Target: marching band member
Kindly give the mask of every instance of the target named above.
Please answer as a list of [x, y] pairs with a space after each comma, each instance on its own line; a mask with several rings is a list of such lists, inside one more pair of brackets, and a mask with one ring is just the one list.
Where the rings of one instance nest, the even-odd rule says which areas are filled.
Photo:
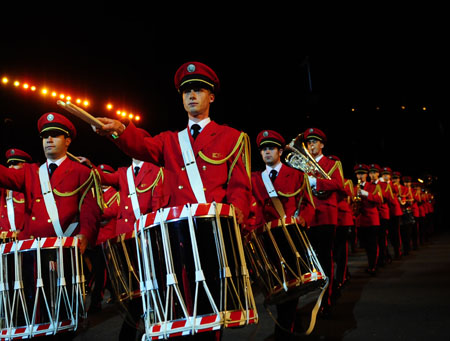
[[323, 269], [330, 280], [328, 288], [322, 300], [322, 304], [319, 312], [321, 317], [329, 317], [331, 313], [331, 299], [334, 273], [333, 256], [333, 246], [338, 217], [338, 204], [337, 200], [338, 192], [343, 191], [343, 181], [336, 162], [324, 156], [322, 151], [327, 141], [325, 133], [319, 129], [315, 128], [308, 128], [304, 133], [304, 138], [308, 151], [320, 166], [328, 175], [331, 179], [318, 178], [309, 176], [309, 180], [314, 194], [315, 214], [311, 223], [311, 227], [308, 231], [308, 235], [312, 245], [315, 249], [319, 261]]
[[[91, 281], [94, 281], [94, 288], [91, 292], [91, 298], [88, 313], [93, 314], [101, 311], [101, 304], [103, 297], [104, 289], [108, 287], [109, 279], [107, 272], [105, 260], [101, 244], [107, 240], [116, 236], [116, 219], [120, 203], [119, 192], [114, 188], [112, 186], [102, 185], [104, 207], [101, 219], [100, 226], [94, 250], [89, 254], [91, 255], [90, 260], [92, 264], [92, 272], [93, 276]], [[101, 164], [97, 168], [105, 173], [111, 173], [115, 172], [114, 168], [106, 164]], [[92, 284], [88, 286], [92, 288]], [[112, 289], [109, 290], [112, 294]]]
[[399, 200], [398, 189], [394, 185], [391, 180], [392, 172], [391, 168], [387, 167], [383, 167], [381, 170], [381, 176], [386, 184], [385, 193], [385, 198], [387, 198], [387, 202], [389, 207], [389, 219], [388, 232], [389, 240], [393, 248], [394, 252], [394, 259], [399, 259], [401, 256], [401, 248], [400, 225], [400, 219], [402, 212]]
[[381, 167], [377, 164], [373, 163], [369, 165], [369, 176], [372, 184], [378, 187], [382, 197], [382, 201], [378, 207], [378, 209], [380, 216], [380, 226], [378, 230], [378, 241], [379, 253], [378, 257], [377, 266], [381, 267], [388, 263], [392, 261], [388, 248], [388, 240], [387, 236], [390, 217], [390, 213], [388, 201], [388, 195], [386, 191], [387, 185], [380, 177]]
[[[295, 217], [299, 225], [305, 227], [309, 225], [314, 215], [314, 208], [312, 203], [311, 190], [308, 181], [308, 177], [304, 176], [303, 172], [285, 165], [281, 162], [281, 158], [285, 144], [285, 140], [278, 132], [271, 130], [263, 130], [257, 135], [256, 143], [266, 167], [263, 171], [252, 172], [252, 189], [256, 207], [256, 226], [260, 226], [266, 222], [269, 222], [287, 217]], [[277, 320], [280, 326], [275, 325], [275, 340], [285, 340], [289, 335], [288, 331], [293, 332], [298, 299], [296, 298], [281, 304], [277, 304]]]
[[416, 223], [417, 208], [411, 188], [411, 176], [402, 176], [401, 180], [404, 184], [400, 187], [401, 191], [400, 193], [402, 208], [403, 212], [401, 220], [401, 231], [403, 251], [403, 255], [409, 255], [411, 250], [413, 230]]
[[0, 186], [25, 193], [25, 209], [24, 228], [20, 235], [20, 239], [57, 236], [70, 236], [77, 235], [80, 239], [82, 253], [88, 245], [95, 245], [102, 206], [102, 201], [93, 196], [91, 189], [94, 185], [94, 173], [87, 167], [67, 157], [67, 150], [72, 141], [76, 136], [76, 130], [72, 123], [63, 115], [56, 113], [45, 113], [38, 121], [38, 128], [42, 141], [43, 148], [47, 161], [41, 166], [25, 163], [21, 169], [6, 168], [0, 164]]
[[336, 236], [334, 242], [333, 256], [336, 264], [333, 293], [334, 298], [337, 298], [340, 294], [341, 289], [348, 278], [348, 251], [351, 231], [354, 226], [354, 218], [352, 209], [350, 205], [353, 195], [353, 184], [351, 180], [344, 178], [343, 168], [340, 160], [337, 156], [329, 156], [330, 159], [335, 160], [338, 165], [343, 181], [343, 187], [344, 191], [338, 193], [338, 220], [336, 230]]
[[[247, 135], [227, 126], [218, 124], [210, 119], [210, 109], [220, 85], [217, 75], [209, 66], [198, 62], [189, 62], [182, 65], [177, 71], [174, 78], [175, 86], [181, 95], [184, 107], [188, 115], [188, 127], [179, 133], [168, 131], [149, 138], [137, 133], [137, 129], [131, 121], [127, 127], [119, 121], [106, 118], [98, 118], [105, 125], [96, 131], [102, 135], [117, 134], [118, 138], [114, 140], [118, 147], [133, 158], [153, 163], [164, 168], [166, 200], [161, 207], [170, 207], [192, 203], [213, 202], [234, 204], [238, 224], [243, 223], [250, 211], [251, 194], [249, 145]], [[220, 332], [195, 334], [195, 338], [220, 336]]]
[[[4, 188], [0, 188], [0, 232], [8, 232], [21, 231], [23, 228], [25, 204], [25, 198], [23, 193], [17, 192]], [[11, 148], [5, 153], [6, 159], [6, 165], [10, 168], [21, 169], [24, 163], [28, 163], [32, 162], [32, 158], [28, 153], [16, 148]]]
[[356, 218], [355, 224], [358, 229], [358, 236], [362, 246], [365, 248], [368, 261], [368, 267], [365, 271], [371, 275], [376, 275], [376, 270], [378, 254], [378, 248], [377, 237], [380, 224], [380, 217], [378, 207], [382, 201], [382, 195], [380, 190], [373, 184], [367, 181], [367, 177], [369, 170], [369, 166], [362, 164], [358, 164], [354, 167], [354, 171], [358, 180], [357, 190], [357, 196], [361, 198], [361, 209], [360, 213]]

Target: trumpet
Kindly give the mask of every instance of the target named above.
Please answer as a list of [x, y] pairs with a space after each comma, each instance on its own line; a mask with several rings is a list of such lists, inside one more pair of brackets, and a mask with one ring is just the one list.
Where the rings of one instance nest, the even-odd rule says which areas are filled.
[[355, 217], [361, 214], [361, 203], [362, 199], [359, 192], [360, 190], [361, 183], [361, 179], [358, 179], [358, 183], [356, 189], [356, 195], [352, 197], [352, 210]]
[[285, 160], [288, 165], [292, 167], [302, 171], [309, 176], [312, 176], [318, 178], [322, 178], [330, 180], [330, 176], [323, 170], [317, 162], [310, 154], [304, 144], [303, 139], [303, 134], [300, 134], [290, 142], [285, 148], [289, 153], [286, 157]]

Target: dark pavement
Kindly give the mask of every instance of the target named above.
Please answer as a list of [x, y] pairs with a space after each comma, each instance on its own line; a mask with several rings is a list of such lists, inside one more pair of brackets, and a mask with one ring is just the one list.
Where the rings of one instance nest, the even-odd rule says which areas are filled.
[[[351, 279], [343, 289], [332, 311], [332, 316], [328, 319], [318, 318], [314, 331], [307, 337], [298, 336], [293, 339], [323, 340], [450, 340], [450, 300], [450, 232], [442, 231], [433, 236], [427, 243], [403, 258], [385, 266], [378, 271], [377, 275], [373, 277], [363, 272], [367, 264], [365, 252], [361, 249], [349, 254], [349, 267]], [[84, 327], [80, 326], [75, 340], [117, 340], [122, 320], [116, 305], [104, 304], [103, 311], [89, 317]], [[226, 329], [223, 333], [222, 341], [253, 340], [263, 340], [272, 333], [274, 324], [262, 304], [262, 294], [255, 293], [260, 320], [258, 324], [237, 329]], [[305, 303], [306, 297], [300, 308], [302, 323], [305, 327], [308, 323], [313, 297]], [[275, 308], [271, 306], [271, 311], [275, 312]]]

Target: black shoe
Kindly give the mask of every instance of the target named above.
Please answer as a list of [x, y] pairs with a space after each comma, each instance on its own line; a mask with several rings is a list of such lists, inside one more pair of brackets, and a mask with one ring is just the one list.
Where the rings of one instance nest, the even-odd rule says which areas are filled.
[[376, 274], [376, 269], [374, 268], [368, 268], [366, 269], [366, 273], [367, 273], [372, 276], [375, 276]]
[[324, 319], [328, 319], [331, 318], [331, 306], [329, 305], [325, 305], [320, 307], [319, 312], [318, 314], [320, 318]]

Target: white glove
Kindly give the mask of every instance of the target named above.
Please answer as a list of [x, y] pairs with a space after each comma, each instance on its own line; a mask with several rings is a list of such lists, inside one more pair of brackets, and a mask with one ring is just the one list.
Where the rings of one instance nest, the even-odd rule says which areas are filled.
[[316, 178], [311, 176], [308, 176], [309, 182], [311, 187], [316, 187]]
[[370, 194], [366, 191], [362, 189], [360, 191], [360, 195], [364, 197], [368, 197], [368, 194]]

